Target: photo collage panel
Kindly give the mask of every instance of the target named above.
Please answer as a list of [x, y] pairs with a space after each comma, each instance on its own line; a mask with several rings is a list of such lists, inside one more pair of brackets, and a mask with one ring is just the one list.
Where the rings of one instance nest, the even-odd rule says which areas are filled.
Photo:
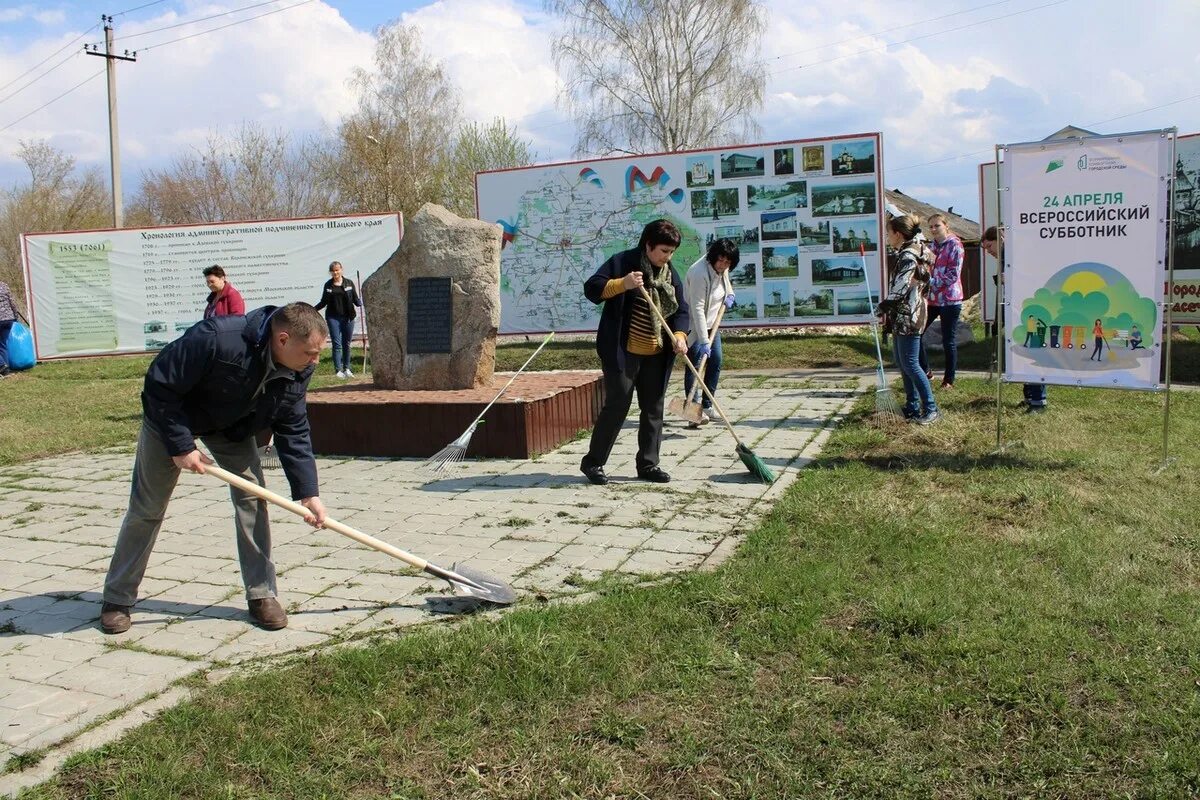
[[878, 272], [882, 203], [879, 195], [877, 138], [873, 136], [765, 145], [686, 155], [688, 209], [693, 224], [702, 232], [704, 249], [723, 237], [737, 242], [741, 262], [729, 272], [737, 304], [724, 315], [728, 321], [835, 322], [840, 317], [860, 318], [871, 313], [862, 254], [873, 279]]

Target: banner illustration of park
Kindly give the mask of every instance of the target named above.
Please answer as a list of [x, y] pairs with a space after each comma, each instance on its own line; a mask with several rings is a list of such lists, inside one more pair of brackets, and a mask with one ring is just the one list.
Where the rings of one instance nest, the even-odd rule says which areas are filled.
[[1154, 299], [1142, 296], [1123, 275], [1108, 265], [1092, 262], [1083, 262], [1070, 265], [1054, 274], [1046, 284], [1021, 303], [1018, 320], [1009, 333], [1014, 353], [1021, 355], [1038, 368], [1089, 372], [1136, 369], [1144, 362], [1157, 356], [1159, 309]]
[[1136, 389], [1160, 389], [1169, 187], [1172, 172], [1173, 130], [1015, 144], [1003, 148], [1001, 218], [1009, 220], [1005, 247], [1006, 353], [1005, 376], [1006, 381]]

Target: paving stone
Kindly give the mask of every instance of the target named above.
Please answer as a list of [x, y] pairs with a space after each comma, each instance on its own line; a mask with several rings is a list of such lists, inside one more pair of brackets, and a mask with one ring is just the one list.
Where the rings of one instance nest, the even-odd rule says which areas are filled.
[[[138, 710], [161, 707], [144, 699], [197, 669], [279, 655], [341, 641], [344, 637], [438, 621], [451, 587], [395, 559], [272, 509], [273, 557], [280, 572], [281, 601], [292, 611], [288, 629], [265, 632], [249, 622], [237, 561], [228, 488], [203, 476], [181, 476], [134, 611], [133, 629], [119, 636], [105, 636], [96, 622], [105, 572], [128, 499], [133, 450], [126, 447], [86, 456], [65, 455], [0, 470], [0, 476], [37, 474], [0, 501], [0, 624], [29, 625], [33, 633], [0, 636], [0, 727], [23, 713], [29, 721], [19, 733], [0, 740], [0, 756], [60, 741], [121, 704], [134, 703], [126, 726], [147, 718]], [[519, 588], [555, 596], [586, 596], [589, 584], [614, 572], [630, 575], [712, 567], [722, 562], [825, 443], [828, 431], [872, 377], [821, 369], [767, 378], [723, 374], [721, 403], [729, 409], [738, 433], [780, 476], [774, 486], [763, 486], [746, 472], [723, 425], [690, 430], [674, 419], [665, 426], [662, 466], [675, 477], [670, 485], [651, 485], [635, 479], [636, 417], [626, 421], [607, 467], [614, 481], [604, 488], [591, 485], [577, 471], [589, 442], [576, 440], [532, 461], [468, 461], [435, 478], [420, 472], [418, 459], [318, 459], [326, 504], [335, 518], [445, 567], [463, 561]], [[282, 472], [269, 470], [268, 485], [287, 493]], [[37, 769], [50, 770], [69, 746], [56, 749]], [[20, 774], [0, 778], [0, 789], [18, 785]], [[144, 648], [187, 655], [183, 658], [139, 651]], [[174, 702], [184, 694], [172, 689], [161, 702]], [[10, 518], [29, 519], [20, 527], [3, 527]], [[681, 375], [675, 375], [671, 391], [681, 392]]]

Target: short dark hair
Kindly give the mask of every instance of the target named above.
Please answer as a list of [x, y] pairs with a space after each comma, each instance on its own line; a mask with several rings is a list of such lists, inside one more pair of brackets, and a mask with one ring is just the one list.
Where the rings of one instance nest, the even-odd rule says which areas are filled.
[[738, 265], [740, 258], [740, 253], [738, 245], [731, 239], [727, 238], [723, 238], [715, 241], [710, 245], [706, 254], [706, 259], [710, 265], [715, 265], [717, 260], [723, 257], [729, 260], [731, 269]]
[[328, 336], [328, 325], [320, 313], [310, 304], [303, 302], [294, 302], [278, 308], [271, 317], [271, 326], [272, 332], [287, 331], [289, 335], [305, 339], [317, 331], [323, 337]]
[[641, 251], [661, 245], [667, 245], [673, 248], [678, 248], [682, 238], [679, 230], [675, 224], [665, 219], [659, 219], [651, 222], [644, 227], [638, 246]]
[[222, 267], [215, 264], [204, 269], [203, 274], [204, 277], [213, 276], [223, 279], [226, 277], [226, 273]]
[[342, 267], [341, 261], [336, 261], [331, 262], [328, 269], [331, 273], [335, 267]]
[[989, 226], [984, 232], [981, 241], [1000, 241], [1000, 235], [997, 226]]

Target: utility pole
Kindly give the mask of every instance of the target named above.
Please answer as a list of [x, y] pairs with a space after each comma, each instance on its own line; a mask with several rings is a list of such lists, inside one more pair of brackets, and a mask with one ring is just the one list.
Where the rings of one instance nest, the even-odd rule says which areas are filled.
[[124, 55], [113, 53], [113, 17], [108, 15], [102, 15], [105, 35], [105, 52], [99, 52], [95, 45], [85, 45], [85, 54], [106, 58], [110, 144], [111, 178], [114, 228], [121, 228], [123, 224], [123, 210], [119, 153], [119, 139], [117, 110], [116, 67], [115, 60], [136, 61], [136, 51], [131, 54], [129, 50], [124, 50]]

